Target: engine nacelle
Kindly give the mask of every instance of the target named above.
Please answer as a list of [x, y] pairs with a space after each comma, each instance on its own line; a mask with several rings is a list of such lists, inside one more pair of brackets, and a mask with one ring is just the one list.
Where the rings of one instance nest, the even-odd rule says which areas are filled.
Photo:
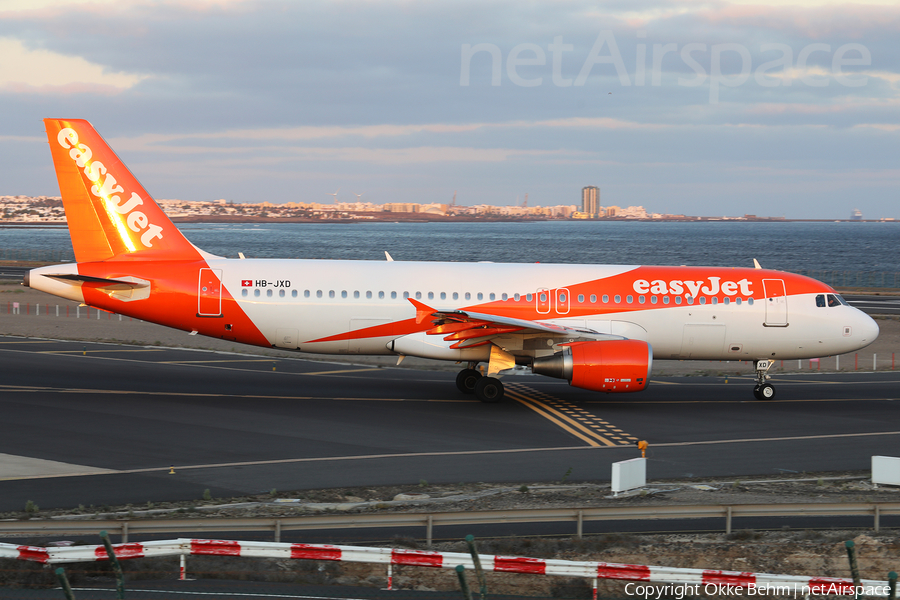
[[532, 369], [534, 373], [567, 380], [574, 387], [596, 391], [613, 393], [636, 392], [645, 389], [649, 382], [649, 377], [652, 366], [652, 349], [647, 342], [636, 340], [574, 342], [566, 345], [564, 350], [551, 356], [534, 359]]

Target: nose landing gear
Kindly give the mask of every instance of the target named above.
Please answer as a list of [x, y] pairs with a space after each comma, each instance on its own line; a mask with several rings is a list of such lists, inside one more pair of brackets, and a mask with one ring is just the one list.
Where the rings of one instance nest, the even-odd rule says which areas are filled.
[[753, 391], [755, 398], [759, 400], [771, 400], [775, 395], [775, 387], [766, 381], [771, 378], [766, 373], [775, 362], [768, 360], [756, 360], [754, 364], [756, 371], [756, 375], [757, 383]]

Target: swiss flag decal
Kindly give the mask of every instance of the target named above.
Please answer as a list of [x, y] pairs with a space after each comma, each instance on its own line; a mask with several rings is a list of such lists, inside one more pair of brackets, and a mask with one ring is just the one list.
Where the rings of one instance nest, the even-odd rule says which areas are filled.
[[241, 284], [243, 288], [244, 287], [248, 287], [252, 286], [252, 280], [242, 280]]

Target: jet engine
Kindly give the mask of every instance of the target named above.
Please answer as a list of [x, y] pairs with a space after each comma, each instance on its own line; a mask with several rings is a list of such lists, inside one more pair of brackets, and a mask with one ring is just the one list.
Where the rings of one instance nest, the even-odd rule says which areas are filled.
[[533, 362], [532, 369], [534, 373], [567, 380], [574, 387], [596, 391], [615, 393], [634, 392], [643, 390], [647, 386], [652, 365], [652, 349], [647, 342], [636, 340], [612, 340], [566, 343], [563, 350], [551, 356], [536, 358]]

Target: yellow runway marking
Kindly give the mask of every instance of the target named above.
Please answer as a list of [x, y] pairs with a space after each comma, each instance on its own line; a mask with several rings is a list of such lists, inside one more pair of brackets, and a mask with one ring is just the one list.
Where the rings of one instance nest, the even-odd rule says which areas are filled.
[[249, 358], [247, 359], [233, 359], [211, 360], [186, 360], [160, 361], [155, 364], [198, 364], [221, 363], [240, 363], [257, 362], [272, 363], [278, 361], [275, 359], [254, 359]]
[[[601, 444], [571, 428], [539, 408], [526, 399], [517, 397], [515, 393], [508, 393], [508, 395], [525, 406], [529, 408], [566, 431], [582, 440], [591, 446], [596, 447], [602, 446]], [[612, 445], [608, 443], [605, 445]]]
[[101, 353], [123, 353], [146, 352], [159, 352], [164, 350], [160, 348], [143, 348], [141, 349], [116, 349], [94, 350], [50, 350], [37, 352], [40, 354], [68, 354]]
[[619, 429], [581, 407], [535, 390], [522, 384], [513, 383], [506, 387], [511, 398], [521, 403], [580, 439], [595, 447], [600, 445], [611, 446], [630, 444], [637, 441], [636, 437], [626, 434]]
[[376, 371], [379, 369], [373, 368], [360, 368], [358, 369], [351, 369], [337, 370], [314, 372], [304, 372], [296, 373], [299, 375], [326, 375], [348, 373], [361, 372]]
[[49, 392], [75, 394], [89, 394], [93, 395], [108, 394], [163, 396], [211, 398], [265, 399], [276, 400], [288, 400], [303, 401], [307, 400], [342, 401], [405, 402], [477, 403], [477, 400], [467, 398], [457, 399], [400, 398], [335, 397], [293, 396], [285, 396], [240, 394], [198, 393], [125, 390], [115, 390], [72, 388], [59, 388], [36, 386], [22, 386], [0, 385], [0, 392]]

